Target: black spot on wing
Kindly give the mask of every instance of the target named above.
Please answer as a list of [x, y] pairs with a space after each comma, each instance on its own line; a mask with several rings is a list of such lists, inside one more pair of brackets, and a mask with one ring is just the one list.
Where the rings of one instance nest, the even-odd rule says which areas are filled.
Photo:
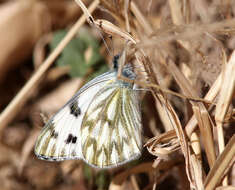
[[72, 143], [75, 144], [77, 140], [77, 137], [75, 135], [72, 139]]
[[65, 141], [66, 144], [73, 143], [74, 145], [77, 141], [77, 137], [72, 135], [73, 134], [69, 134], [66, 140]]
[[81, 110], [79, 106], [78, 107], [78, 103], [75, 99], [72, 103], [71, 102], [69, 106], [70, 108], [70, 113], [76, 117], [77, 117], [81, 114]]
[[72, 141], [73, 135], [71, 134], [70, 133], [65, 141], [66, 144], [68, 144]]
[[56, 139], [58, 136], [58, 131], [57, 133], [54, 129], [51, 134], [51, 138], [52, 137]]

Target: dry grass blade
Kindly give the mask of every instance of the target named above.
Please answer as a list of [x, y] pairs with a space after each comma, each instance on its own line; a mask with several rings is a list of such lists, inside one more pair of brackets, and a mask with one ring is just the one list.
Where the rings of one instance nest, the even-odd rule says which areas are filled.
[[[209, 100], [207, 101], [212, 101], [212, 103], [219, 92], [222, 80], [222, 74], [220, 74], [217, 79], [212, 86], [206, 95], [204, 99]], [[186, 134], [187, 134], [189, 138], [194, 130], [195, 130], [197, 123], [195, 115], [194, 114], [187, 124], [185, 128]]]
[[[175, 25], [184, 25], [187, 23], [184, 21], [188, 20], [183, 14], [182, 10], [184, 6], [182, 5], [186, 2], [185, 1], [177, 0], [170, 0], [169, 3], [171, 11], [171, 16], [173, 21]], [[191, 46], [190, 42], [186, 41], [178, 40], [179, 43], [186, 49], [190, 52], [190, 48]], [[189, 10], [191, 9], [187, 9], [185, 10]]]
[[125, 40], [130, 41], [135, 44], [136, 44], [136, 40], [127, 32], [121, 30], [121, 29], [110, 22], [106, 20], [99, 19], [95, 20], [94, 19], [89, 12], [89, 11], [85, 6], [82, 1], [78, 0], [75, 0], [82, 9], [83, 10], [85, 15], [91, 26], [94, 26], [99, 28], [106, 33], [111, 35], [115, 35], [125, 39]]
[[136, 18], [138, 20], [142, 27], [145, 31], [147, 35], [151, 35], [153, 32], [153, 30], [150, 24], [144, 17], [139, 9], [135, 3], [136, 2], [131, 1], [130, 4], [131, 11], [132, 11]]
[[154, 172], [163, 171], [168, 171], [172, 169], [172, 167], [179, 163], [183, 160], [179, 159], [174, 159], [176, 160], [167, 161], [163, 162], [155, 168], [153, 168], [152, 163], [153, 162], [148, 162], [140, 164], [130, 169], [120, 173], [113, 178], [109, 187], [110, 190], [120, 190], [123, 183], [129, 176], [140, 173], [145, 173], [150, 174]]
[[121, 189], [122, 182], [123, 183], [126, 179], [127, 177], [132, 175], [135, 174], [149, 172], [153, 172], [155, 170], [152, 166], [152, 162], [148, 162], [150, 163], [144, 163], [139, 165], [135, 167], [125, 171], [115, 176], [111, 183], [109, 187], [110, 190], [117, 190]]
[[[173, 109], [173, 108], [168, 105], [170, 104], [167, 104], [168, 106], [169, 113], [171, 113], [171, 115], [169, 115], [169, 119], [170, 119], [175, 130], [178, 138], [180, 142], [182, 153], [183, 153], [185, 158], [186, 172], [188, 179], [190, 183], [191, 188], [195, 188], [195, 185], [197, 185], [197, 183], [194, 183], [198, 180], [202, 180], [203, 179], [199, 179], [193, 178], [195, 172], [196, 171], [192, 170], [191, 165], [192, 164], [190, 155], [191, 155], [189, 147], [188, 142], [184, 133], [184, 131], [182, 126], [180, 123], [179, 119], [177, 115]], [[197, 188], [198, 190], [198, 187]]]
[[179, 149], [179, 142], [177, 138], [176, 139], [176, 134], [175, 130], [170, 130], [158, 136], [156, 136], [147, 141], [147, 143], [143, 146], [146, 146], [149, 152], [154, 155], [159, 157], [163, 158], [173, 152]]
[[[195, 185], [195, 180], [201, 180], [203, 179], [195, 179], [191, 178], [195, 175], [193, 175], [194, 171], [191, 170], [190, 163], [191, 165], [190, 156], [190, 150], [183, 129], [181, 125], [178, 117], [172, 106], [169, 101], [165, 98], [164, 94], [160, 91], [157, 91], [157, 90], [153, 88], [151, 89], [156, 101], [159, 101], [162, 106], [162, 109], [165, 110], [166, 114], [168, 117], [170, 121], [172, 126], [175, 130], [179, 141], [181, 146], [181, 149], [184, 155], [185, 159], [186, 169], [186, 173], [189, 181], [192, 188], [194, 188], [197, 183]], [[145, 67], [145, 69], [148, 74], [150, 78], [150, 81], [155, 83], [158, 84], [156, 77], [152, 74], [154, 73], [151, 67], [150, 68], [150, 63], [149, 59], [145, 56], [143, 51], [136, 53], [136, 58], [142, 61], [142, 62]]]
[[[69, 31], [62, 41], [59, 44], [55, 49], [43, 63], [21, 90], [9, 104], [1, 114], [0, 117], [0, 131], [13, 119], [18, 112], [28, 99], [30, 97], [30, 93], [32, 90], [33, 86], [35, 86], [39, 81], [56, 58], [62, 51], [64, 48], [69, 42], [77, 32], [78, 30], [85, 22], [86, 17], [83, 15], [74, 25]], [[99, 2], [100, 1], [96, 0], [90, 5], [89, 10], [91, 12], [93, 12], [97, 6]]]
[[[225, 66], [224, 64], [224, 69], [222, 72], [223, 78], [223, 82], [222, 82], [220, 94], [219, 99], [217, 104], [215, 113], [216, 127], [218, 138], [218, 142], [219, 152], [222, 153], [224, 149], [225, 144], [224, 139], [223, 126], [223, 122], [225, 119], [226, 114], [231, 103], [233, 94], [234, 94], [235, 84], [235, 52], [234, 50], [229, 61]], [[223, 185], [228, 185], [228, 180], [226, 177], [223, 181]]]
[[224, 120], [230, 104], [231, 104], [233, 93], [234, 95], [235, 81], [235, 52], [234, 50], [229, 61], [225, 66], [224, 71], [222, 71], [223, 79], [223, 81], [221, 85], [221, 89], [220, 94], [216, 108], [215, 117], [216, 122], [217, 126], [216, 126], [218, 133], [219, 149], [220, 153], [223, 151], [224, 147], [223, 127], [223, 122]]
[[[192, 101], [191, 102], [192, 106], [195, 115], [197, 119], [205, 147], [205, 149], [210, 167], [212, 167], [214, 162], [216, 158], [215, 154], [215, 150], [213, 140], [212, 129], [212, 125], [210, 117], [205, 107], [202, 103], [196, 103]], [[179, 70], [171, 60], [170, 59], [167, 63], [168, 70], [169, 69], [170, 70], [176, 81], [179, 85], [184, 93], [187, 95], [191, 96], [198, 97], [198, 96], [194, 89], [190, 84], [189, 82]]]
[[235, 190], [235, 187], [233, 186], [219, 186], [221, 187], [217, 187], [216, 190]]
[[231, 19], [227, 21], [223, 21], [210, 24], [194, 25], [196, 24], [188, 25], [182, 25], [173, 27], [171, 32], [176, 31], [177, 31], [177, 34], [172, 34], [166, 35], [165, 33], [161, 35], [155, 35], [151, 38], [145, 40], [145, 41], [138, 44], [137, 47], [143, 48], [152, 47], [156, 45], [157, 46], [160, 44], [177, 40], [190, 40], [203, 34], [206, 32], [212, 33], [216, 33], [219, 29], [225, 28], [223, 29], [229, 28], [230, 30], [235, 27], [235, 19]]
[[203, 177], [203, 171], [201, 163], [197, 158], [196, 155], [191, 155], [191, 166], [193, 169], [191, 170], [195, 171], [193, 173], [194, 176], [196, 189], [201, 190], [203, 190], [204, 189], [203, 180], [202, 181]]
[[231, 139], [229, 141], [224, 150], [217, 159], [214, 165], [211, 169], [205, 181], [205, 190], [213, 190], [216, 186], [216, 185], [220, 183], [226, 173], [224, 172], [227, 171], [227, 173], [230, 167], [231, 167], [235, 160], [235, 135], [233, 135]]
[[121, 37], [122, 38], [128, 41], [130, 41], [134, 44], [136, 44], [137, 43], [135, 39], [127, 32], [121, 30], [121, 29], [110, 22], [106, 20], [98, 19], [93, 22], [96, 24], [97, 28], [98, 27], [103, 31], [108, 34]]

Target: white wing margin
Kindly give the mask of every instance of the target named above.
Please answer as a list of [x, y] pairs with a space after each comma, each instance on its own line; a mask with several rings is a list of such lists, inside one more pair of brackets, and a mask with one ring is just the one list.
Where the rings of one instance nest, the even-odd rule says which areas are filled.
[[114, 80], [116, 76], [114, 72], [108, 72], [97, 77], [89, 82], [80, 89], [67, 104], [56, 113], [49, 121], [45, 126], [42, 131], [37, 140], [35, 147], [35, 154], [41, 159], [52, 161], [58, 161], [70, 159], [83, 159], [81, 148], [81, 125], [87, 109], [95, 95], [105, 86]]

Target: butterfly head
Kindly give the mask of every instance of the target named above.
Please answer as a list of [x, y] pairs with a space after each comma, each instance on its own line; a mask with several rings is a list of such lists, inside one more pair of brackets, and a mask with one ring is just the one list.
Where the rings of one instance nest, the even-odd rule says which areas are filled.
[[[132, 80], [134, 80], [136, 78], [136, 74], [134, 73], [133, 68], [131, 64], [128, 64], [124, 65], [124, 66], [122, 70], [122, 74], [123, 76], [128, 78]], [[114, 56], [113, 59], [112, 64], [113, 62], [113, 67], [115, 71], [118, 71], [119, 65], [119, 61], [121, 56], [122, 55], [118, 54]]]

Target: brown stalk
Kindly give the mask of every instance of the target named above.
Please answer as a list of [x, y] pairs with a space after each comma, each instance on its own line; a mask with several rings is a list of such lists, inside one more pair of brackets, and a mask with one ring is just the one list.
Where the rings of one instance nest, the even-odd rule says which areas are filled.
[[[56, 58], [61, 53], [64, 48], [74, 36], [77, 32], [80, 27], [85, 23], [86, 18], [83, 14], [78, 21], [72, 27], [67, 34], [55, 49], [43, 63], [33, 75], [31, 78], [20, 91], [14, 98], [0, 115], [0, 131], [2, 131], [7, 125], [15, 116], [26, 102], [29, 98], [32, 91], [33, 86], [34, 86], [41, 80], [45, 73], [52, 64]], [[89, 6], [89, 11], [92, 12], [95, 10], [99, 3], [99, 2], [100, 1], [96, 0]]]
[[[193, 109], [194, 113], [198, 122], [204, 145], [205, 145], [205, 149], [207, 157], [210, 167], [212, 167], [215, 160], [216, 159], [214, 146], [213, 141], [212, 129], [212, 125], [210, 117], [205, 107], [202, 103], [196, 103], [192, 101], [191, 102]], [[188, 81], [180, 71], [170, 59], [167, 63], [167, 66], [169, 70], [172, 74], [178, 84], [181, 88], [184, 94], [196, 97], [198, 97], [197, 93], [195, 91]]]
[[219, 184], [228, 171], [232, 166], [235, 160], [235, 135], [233, 135], [231, 139], [230, 139], [228, 143], [225, 147], [224, 151], [220, 154], [215, 163], [208, 174], [204, 184], [205, 186], [205, 190], [212, 190], [217, 186], [215, 185]]
[[[151, 88], [153, 96], [154, 96], [156, 101], [159, 101], [162, 106], [162, 109], [166, 111], [165, 112], [169, 119], [171, 123], [171, 125], [175, 130], [179, 141], [181, 146], [181, 148], [185, 158], [186, 169], [186, 173], [189, 181], [192, 187], [195, 186], [194, 180], [192, 177], [192, 172], [190, 169], [190, 152], [189, 147], [187, 143], [183, 129], [181, 125], [178, 117], [176, 113], [170, 103], [166, 98], [162, 91], [161, 90], [157, 91], [156, 89], [152, 88]], [[145, 53], [140, 52], [136, 52], [136, 58], [142, 61], [142, 62], [145, 67], [146, 72], [147, 72], [150, 77], [150, 81], [156, 84], [158, 84], [157, 80], [153, 74], [152, 68], [150, 67], [150, 63], [148, 58], [143, 55]]]
[[148, 19], [145, 19], [141, 12], [135, 3], [136, 2], [131, 1], [130, 4], [130, 8], [133, 13], [138, 21], [141, 25], [144, 30], [148, 36], [152, 34], [153, 32], [153, 30], [150, 24], [147, 20]]
[[234, 50], [229, 61], [225, 66], [224, 69], [224, 71], [222, 71], [223, 79], [221, 86], [221, 88], [218, 101], [216, 108], [215, 114], [216, 126], [218, 134], [219, 150], [220, 153], [223, 152], [225, 144], [224, 145], [223, 126], [223, 122], [224, 120], [230, 104], [231, 104], [232, 99], [234, 91], [235, 85], [235, 52]]
[[[215, 33], [220, 30], [224, 28], [229, 28], [231, 31], [234, 26], [235, 28], [235, 19], [229, 19], [231, 20], [224, 21], [208, 24], [203, 24], [195, 26], [195, 24], [182, 25], [178, 26], [172, 27], [172, 30], [168, 31], [170, 32], [168, 35], [166, 30], [165, 32], [160, 35], [151, 35], [154, 37], [150, 38], [149, 38], [137, 45], [137, 47], [150, 47], [158, 45], [164, 42], [164, 43], [173, 41], [178, 40], [190, 40], [203, 34], [206, 32], [213, 33]], [[175, 32], [173, 31], [177, 31], [177, 35]], [[171, 33], [174, 32], [173, 34]]]
[[[219, 152], [222, 153], [224, 149], [225, 145], [224, 139], [223, 128], [223, 122], [225, 119], [226, 114], [231, 103], [235, 87], [235, 52], [234, 50], [229, 61], [224, 67], [224, 69], [222, 72], [223, 77], [223, 81], [221, 85], [221, 89], [218, 102], [216, 108], [215, 115], [216, 127], [218, 138], [218, 142]], [[225, 186], [228, 185], [228, 178], [226, 177], [223, 181], [223, 185]]]

